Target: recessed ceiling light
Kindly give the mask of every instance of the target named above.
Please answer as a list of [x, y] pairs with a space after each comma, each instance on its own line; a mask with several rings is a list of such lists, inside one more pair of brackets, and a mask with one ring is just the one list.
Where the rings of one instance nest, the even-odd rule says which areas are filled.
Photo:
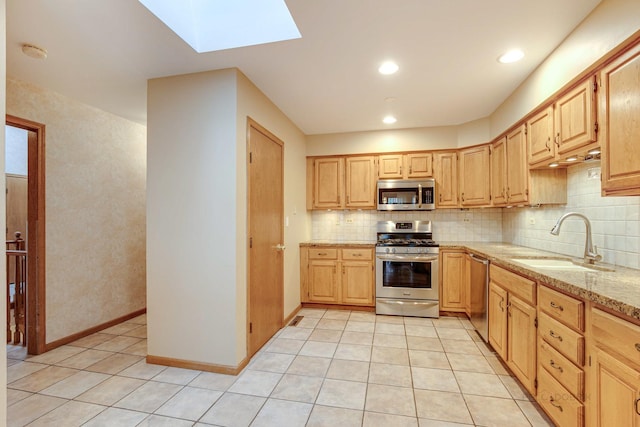
[[284, 0], [191, 1], [157, 0], [139, 0], [142, 4], [198, 53], [208, 52], [281, 41], [301, 38], [300, 33]]
[[389, 115], [385, 117], [384, 116], [383, 123], [388, 124], [392, 124], [397, 122], [397, 119], [393, 116]]
[[386, 102], [394, 102], [398, 99], [394, 97], [388, 97], [383, 100]]
[[37, 59], [46, 59], [47, 57], [47, 51], [44, 49], [34, 45], [28, 44], [23, 44], [22, 47], [22, 52], [27, 56]]
[[520, 60], [524, 57], [524, 53], [519, 49], [514, 49], [505, 53], [498, 58], [499, 63], [511, 63], [516, 62]]
[[387, 61], [383, 63], [382, 63], [378, 69], [379, 73], [383, 74], [384, 75], [389, 75], [393, 74], [398, 71], [399, 67], [395, 62], [391, 61]]

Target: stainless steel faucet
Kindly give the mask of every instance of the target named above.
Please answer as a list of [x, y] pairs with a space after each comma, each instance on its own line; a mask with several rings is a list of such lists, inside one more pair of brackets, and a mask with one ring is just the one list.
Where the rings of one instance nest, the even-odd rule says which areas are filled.
[[586, 237], [584, 255], [584, 262], [588, 264], [593, 264], [597, 261], [601, 261], [602, 256], [597, 253], [597, 247], [593, 246], [592, 239], [591, 229], [591, 225], [589, 219], [585, 215], [575, 212], [570, 212], [565, 214], [561, 217], [559, 219], [552, 229], [551, 232], [552, 235], [559, 235], [561, 226], [565, 219], [571, 216], [576, 216], [582, 219], [586, 226]]

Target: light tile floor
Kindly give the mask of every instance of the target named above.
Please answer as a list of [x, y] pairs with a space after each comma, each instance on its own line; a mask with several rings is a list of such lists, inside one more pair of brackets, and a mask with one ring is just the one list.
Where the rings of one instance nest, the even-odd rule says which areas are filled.
[[372, 313], [331, 310], [303, 309], [298, 313], [304, 317], [296, 327], [288, 326], [279, 331], [238, 376], [232, 376], [147, 364], [144, 359], [146, 352], [146, 317], [141, 316], [38, 356], [26, 356], [23, 347], [8, 346], [8, 426], [250, 426], [453, 426], [468, 425], [491, 426], [547, 426], [552, 425], [529, 395], [509, 373], [490, 349], [482, 342], [466, 319], [452, 318], [431, 319], [378, 316]]

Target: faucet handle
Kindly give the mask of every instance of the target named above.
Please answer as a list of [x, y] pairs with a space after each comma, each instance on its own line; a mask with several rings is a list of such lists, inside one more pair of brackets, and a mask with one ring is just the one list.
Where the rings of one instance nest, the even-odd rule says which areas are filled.
[[597, 247], [595, 244], [593, 247], [593, 252], [594, 253], [590, 254], [591, 258], [595, 261], [601, 261], [602, 259], [602, 255], [598, 254]]

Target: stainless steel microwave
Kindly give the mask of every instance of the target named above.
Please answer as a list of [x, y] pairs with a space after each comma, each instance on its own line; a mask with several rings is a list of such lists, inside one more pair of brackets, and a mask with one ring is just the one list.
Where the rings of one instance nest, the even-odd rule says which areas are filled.
[[435, 179], [422, 179], [420, 180], [380, 180], [377, 184], [377, 210], [384, 211], [393, 211], [397, 210], [406, 211], [410, 211], [431, 210], [435, 209]]

